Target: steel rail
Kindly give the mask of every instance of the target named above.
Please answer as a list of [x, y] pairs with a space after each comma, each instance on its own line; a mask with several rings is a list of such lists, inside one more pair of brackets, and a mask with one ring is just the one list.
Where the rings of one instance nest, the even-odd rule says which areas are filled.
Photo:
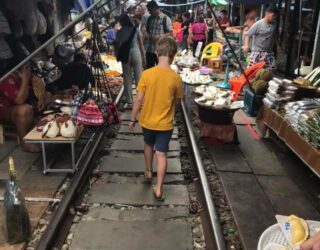
[[221, 227], [220, 222], [218, 218], [217, 212], [212, 199], [213, 194], [211, 193], [209, 184], [207, 179], [206, 174], [201, 158], [200, 152], [196, 142], [195, 136], [193, 132], [193, 128], [188, 114], [186, 108], [185, 102], [181, 100], [182, 111], [183, 109], [183, 114], [189, 137], [194, 157], [200, 180], [202, 189], [203, 189], [204, 196], [208, 211], [210, 220], [210, 225], [213, 231], [216, 244], [218, 250], [225, 250], [226, 248], [224, 238]]
[[[99, 0], [99, 1], [95, 3], [91, 6], [85, 11], [79, 15], [76, 19], [63, 28], [56, 34], [53, 36], [27, 57], [18, 64], [8, 72], [0, 78], [0, 82], [2, 81], [11, 74], [17, 70], [30, 60], [43, 49], [46, 47], [62, 34], [73, 26], [79, 22], [92, 10], [98, 6], [102, 1], [103, 0]], [[106, 2], [101, 6], [103, 6], [108, 2]]]

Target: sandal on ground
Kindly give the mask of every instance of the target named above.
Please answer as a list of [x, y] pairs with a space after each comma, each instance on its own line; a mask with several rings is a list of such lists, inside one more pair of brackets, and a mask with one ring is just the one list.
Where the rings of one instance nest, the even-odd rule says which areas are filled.
[[149, 183], [151, 183], [152, 179], [153, 171], [151, 170], [146, 170], [144, 173], [145, 180]]
[[163, 193], [162, 191], [160, 196], [157, 196], [156, 189], [156, 187], [153, 187], [153, 194], [156, 200], [160, 201], [164, 201], [165, 200], [164, 191]]

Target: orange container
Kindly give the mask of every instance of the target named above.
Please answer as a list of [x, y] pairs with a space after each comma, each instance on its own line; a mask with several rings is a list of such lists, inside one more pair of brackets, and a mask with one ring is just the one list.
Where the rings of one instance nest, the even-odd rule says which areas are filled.
[[[233, 101], [237, 100], [239, 94], [244, 85], [248, 82], [247, 81], [243, 74], [239, 77], [234, 77], [228, 80], [231, 86], [230, 90], [234, 92]], [[263, 69], [266, 63], [263, 61], [262, 61], [245, 70], [245, 72], [244, 72], [248, 79], [248, 80], [252, 80], [256, 75], [259, 70]]]

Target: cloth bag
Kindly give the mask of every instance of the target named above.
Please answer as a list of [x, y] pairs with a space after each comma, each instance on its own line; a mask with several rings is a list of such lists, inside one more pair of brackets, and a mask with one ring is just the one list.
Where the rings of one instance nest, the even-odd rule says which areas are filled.
[[99, 126], [103, 124], [104, 124], [104, 118], [103, 113], [99, 108], [96, 103], [93, 99], [90, 99], [84, 103], [79, 110], [79, 112], [77, 116], [77, 121], [82, 124], [89, 126]]
[[117, 61], [119, 61], [123, 63], [127, 63], [129, 59], [129, 57], [131, 46], [132, 41], [134, 36], [136, 32], [136, 28], [134, 28], [129, 37], [127, 41], [123, 42], [120, 47], [117, 54]]

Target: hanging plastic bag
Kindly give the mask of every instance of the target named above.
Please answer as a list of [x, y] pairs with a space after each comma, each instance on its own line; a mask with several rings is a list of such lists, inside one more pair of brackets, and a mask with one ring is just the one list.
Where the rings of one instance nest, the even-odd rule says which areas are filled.
[[10, 179], [7, 183], [5, 191], [4, 200], [5, 215], [8, 241], [10, 244], [14, 244], [28, 240], [30, 233], [30, 224], [28, 212], [25, 205], [25, 199], [15, 181], [15, 172], [14, 165], [12, 157], [9, 157], [9, 164], [10, 168], [9, 171], [10, 175]]

